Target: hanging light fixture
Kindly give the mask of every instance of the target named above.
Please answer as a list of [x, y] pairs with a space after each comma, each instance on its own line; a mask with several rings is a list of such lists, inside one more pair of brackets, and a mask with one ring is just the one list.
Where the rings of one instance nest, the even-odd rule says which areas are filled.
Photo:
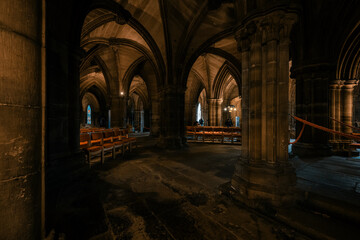
[[234, 105], [228, 105], [228, 106], [224, 108], [224, 111], [232, 112], [233, 111], [237, 111], [237, 110]]

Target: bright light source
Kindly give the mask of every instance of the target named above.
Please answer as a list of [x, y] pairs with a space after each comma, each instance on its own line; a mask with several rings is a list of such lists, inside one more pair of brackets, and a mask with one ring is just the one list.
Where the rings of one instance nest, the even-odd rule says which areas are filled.
[[224, 111], [227, 111], [227, 108], [224, 108]]
[[120, 95], [124, 95], [124, 92], [120, 92]]

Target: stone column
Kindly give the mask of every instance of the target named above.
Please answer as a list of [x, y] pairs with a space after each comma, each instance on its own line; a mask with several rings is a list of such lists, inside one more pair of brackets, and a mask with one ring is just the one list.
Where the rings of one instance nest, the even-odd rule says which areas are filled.
[[127, 102], [127, 98], [124, 96], [112, 96], [111, 99], [111, 125], [112, 127], [116, 127], [125, 128], [126, 126], [126, 122]]
[[221, 99], [208, 99], [208, 116], [209, 126], [219, 126], [221, 125], [222, 109], [222, 104], [223, 100]]
[[149, 128], [150, 126], [150, 113], [149, 109], [144, 109], [144, 127]]
[[[353, 105], [354, 95], [353, 97], [354, 89], [354, 88], [356, 84], [356, 80], [345, 80], [341, 90], [342, 92], [342, 108], [340, 120], [342, 122], [345, 124], [352, 126], [353, 124], [353, 116], [354, 110]], [[348, 146], [352, 141], [351, 139], [343, 138], [342, 136], [342, 151], [347, 153], [348, 151]], [[353, 134], [353, 129], [345, 125], [341, 125], [342, 132], [349, 134]]]
[[280, 206], [286, 203], [292, 203], [294, 199], [294, 192], [296, 181], [296, 176], [294, 170], [288, 162], [288, 152], [287, 148], [289, 139], [288, 124], [288, 91], [283, 91], [289, 87], [289, 34], [293, 23], [296, 19], [295, 15], [279, 11], [268, 14], [264, 17], [259, 17], [246, 24], [235, 33], [242, 56], [242, 148], [241, 157], [231, 182], [233, 189], [237, 190], [236, 198], [251, 206], [261, 208], [272, 205]]
[[[339, 95], [341, 87], [341, 81], [337, 80], [334, 81], [333, 80], [329, 86], [330, 96], [330, 117], [333, 119], [339, 120], [340, 122], [340, 115], [339, 117], [340, 109], [340, 100]], [[338, 151], [340, 150], [340, 146], [338, 140], [340, 139], [338, 135], [331, 134], [330, 137], [330, 141], [329, 141], [332, 145], [333, 151]], [[335, 121], [330, 119], [330, 123], [329, 127], [335, 131], [339, 131], [340, 129], [340, 125], [339, 123]]]
[[44, 153], [44, 143], [45, 129], [43, 125], [44, 112], [45, 86], [44, 62], [42, 60], [42, 43], [42, 1], [38, 0], [1, 0], [0, 5], [0, 90], [0, 225], [0, 239], [14, 240], [21, 239], [42, 239], [42, 209], [41, 205], [42, 193], [42, 160]]
[[134, 125], [135, 128], [139, 128], [139, 132], [142, 132], [143, 126], [143, 120], [144, 112], [141, 110], [135, 110], [135, 114]]
[[[330, 116], [338, 121], [340, 121], [348, 125], [353, 125], [353, 116], [354, 110], [353, 106], [354, 96], [354, 88], [356, 85], [356, 80], [349, 80], [345, 81], [341, 80], [333, 80], [330, 85]], [[332, 145], [332, 150], [339, 153], [343, 152], [347, 152], [347, 145], [352, 141], [337, 135], [331, 134], [330, 137], [330, 142]], [[330, 128], [337, 131], [346, 133], [351, 134], [353, 131], [353, 129], [334, 121], [330, 120]]]
[[[79, 128], [81, 121], [80, 117], [80, 113], [82, 110], [80, 96], [79, 98], [80, 92], [80, 83], [79, 81], [80, 77], [78, 68], [80, 64], [81, 54], [79, 49], [71, 49], [69, 56], [69, 65], [68, 78], [71, 85], [69, 87], [68, 92], [72, 92], [69, 95], [69, 103], [68, 112], [69, 116], [68, 123], [69, 128], [68, 132], [69, 140], [69, 144], [71, 155], [80, 153], [79, 145], [80, 137], [80, 133]], [[71, 104], [75, 102], [77, 104]]]
[[[339, 104], [339, 100], [337, 98], [337, 90], [339, 87], [340, 81], [336, 80], [338, 81], [332, 81], [330, 85], [329, 84], [330, 100], [330, 117], [334, 119], [337, 119], [336, 113], [337, 105]], [[333, 121], [330, 121], [330, 125], [329, 125], [331, 129], [336, 130], [337, 128], [337, 122]], [[335, 136], [337, 135], [332, 135], [330, 139], [335, 140]]]
[[145, 119], [144, 118], [144, 111], [140, 111], [140, 132], [143, 133]]
[[[356, 84], [356, 80], [346, 80], [342, 88], [343, 109], [341, 116], [341, 121], [346, 124], [352, 126], [353, 124], [353, 98], [354, 98], [353, 94], [354, 88]], [[342, 125], [342, 132], [350, 134], [353, 132], [353, 129], [344, 125]]]
[[160, 106], [159, 97], [157, 94], [156, 96], [152, 96], [152, 103], [151, 108], [152, 106], [151, 112], [150, 133], [151, 136], [155, 137], [159, 137], [160, 135]]
[[193, 104], [190, 105], [191, 109], [191, 117], [189, 122], [189, 126], [192, 126], [193, 124], [197, 119], [196, 120], [197, 116], [197, 103]]
[[160, 102], [161, 106], [160, 119], [161, 123], [160, 128], [160, 137], [158, 143], [158, 147], [172, 148], [176, 148], [181, 147], [186, 140], [184, 136], [185, 130], [184, 113], [185, 95], [185, 91], [177, 86], [172, 85], [166, 87], [161, 90], [160, 95]]
[[197, 108], [197, 104], [189, 103], [190, 102], [186, 103], [185, 116], [185, 124], [188, 126], [192, 126], [196, 119]]
[[[329, 122], [331, 121], [329, 118], [329, 97], [328, 90], [331, 78], [334, 74], [334, 67], [327, 64], [314, 64], [295, 68], [294, 73], [297, 83], [297, 89], [296, 112], [298, 117], [305, 119], [313, 123], [329, 128]], [[307, 126], [299, 142], [293, 145], [293, 153], [302, 156], [326, 156], [331, 154], [329, 142], [328, 143], [330, 134], [321, 130]], [[302, 127], [302, 123], [297, 122], [296, 129], [297, 137]]]

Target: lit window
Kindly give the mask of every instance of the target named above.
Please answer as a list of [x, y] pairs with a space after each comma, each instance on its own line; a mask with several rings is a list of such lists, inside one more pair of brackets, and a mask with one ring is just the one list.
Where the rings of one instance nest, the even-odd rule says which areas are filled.
[[90, 126], [91, 122], [91, 109], [90, 105], [88, 105], [87, 110], [87, 124], [89, 124]]
[[201, 105], [202, 104], [198, 103], [197, 112], [197, 121], [198, 121], [202, 118], [201, 113]]

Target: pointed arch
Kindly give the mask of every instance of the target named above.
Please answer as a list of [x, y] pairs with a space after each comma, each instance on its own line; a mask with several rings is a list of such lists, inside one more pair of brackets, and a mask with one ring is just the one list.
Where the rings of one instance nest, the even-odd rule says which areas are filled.
[[339, 80], [360, 80], [360, 22], [355, 26], [347, 37], [343, 45], [338, 59], [336, 75]]
[[120, 24], [127, 24], [140, 34], [150, 48], [154, 55], [156, 63], [159, 68], [160, 76], [165, 76], [166, 71], [165, 70], [165, 63], [163, 57], [159, 48], [155, 41], [151, 35], [144, 26], [137, 21], [134, 17], [132, 17], [131, 13], [125, 9], [118, 3], [114, 1], [110, 0], [91, 0], [88, 6], [82, 13], [84, 13], [80, 17], [81, 20], [77, 30], [79, 38], [80, 39], [81, 34], [83, 25], [86, 17], [91, 11], [100, 8], [105, 9], [114, 14], [113, 18], [109, 16], [105, 19], [101, 17], [97, 22], [93, 22], [93, 26], [99, 25], [101, 23], [105, 24], [110, 21], [114, 21], [114, 20]]
[[232, 68], [229, 62], [225, 61], [224, 63], [219, 70], [215, 78], [214, 83], [212, 87], [214, 93], [214, 97], [218, 99], [223, 97], [223, 93], [226, 86], [226, 82], [227, 82], [230, 76], [232, 76], [237, 84], [239, 96], [241, 96], [241, 82], [238, 80], [239, 76], [237, 76], [236, 70]]
[[[127, 94], [130, 90], [130, 86], [133, 79], [135, 75], [139, 72], [139, 68], [145, 63], [147, 59], [143, 56], [134, 61], [126, 71], [123, 79], [124, 85], [124, 90]], [[144, 81], [146, 85], [148, 84]]]

